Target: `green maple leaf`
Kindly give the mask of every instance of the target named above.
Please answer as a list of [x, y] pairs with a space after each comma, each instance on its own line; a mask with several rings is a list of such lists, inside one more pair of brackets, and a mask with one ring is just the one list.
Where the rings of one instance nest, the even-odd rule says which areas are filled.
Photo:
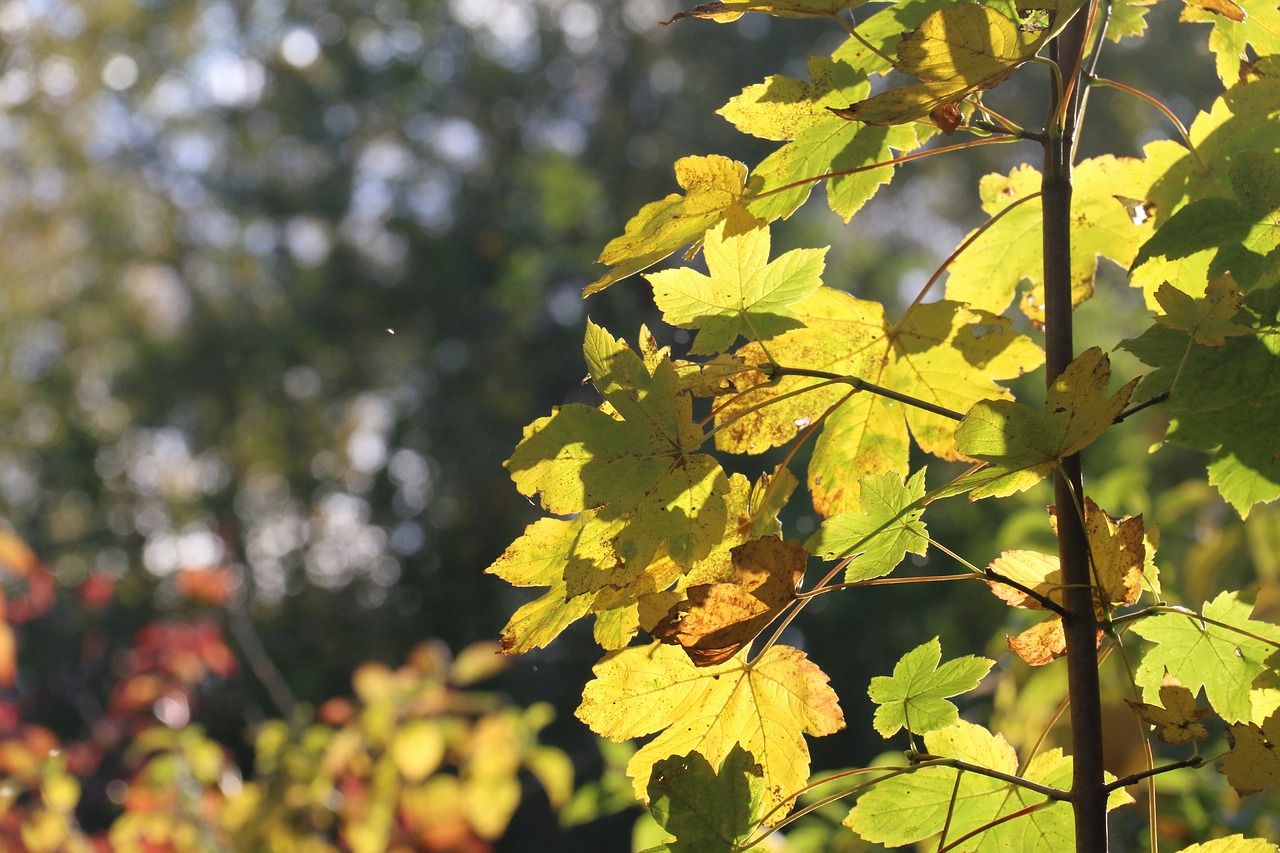
[[648, 203], [626, 224], [623, 235], [610, 241], [597, 259], [598, 263], [609, 265], [612, 269], [584, 290], [584, 296], [599, 292], [617, 281], [648, 268], [687, 245], [698, 243], [707, 229], [724, 219], [730, 218], [734, 229], [753, 227], [755, 221], [740, 208], [733, 211], [743, 198], [746, 166], [722, 156], [714, 155], [702, 157], [686, 157], [675, 162], [675, 171], [678, 185], [686, 191], [684, 195], [672, 194], [659, 201]]
[[662, 271], [645, 276], [654, 289], [654, 298], [666, 321], [679, 328], [700, 329], [689, 351], [695, 355], [726, 351], [741, 335], [750, 340], [767, 340], [802, 323], [788, 307], [820, 288], [826, 249], [794, 249], [769, 262], [770, 237], [767, 225], [727, 237], [722, 223], [707, 232], [703, 250], [710, 276], [685, 268]]
[[[1165, 405], [1174, 417], [1167, 434], [1171, 440], [1210, 452], [1209, 479], [1244, 518], [1254, 504], [1280, 498], [1280, 461], [1269, 438], [1280, 415], [1280, 337], [1274, 331], [1280, 323], [1280, 293], [1274, 288], [1252, 293], [1234, 315], [1226, 315], [1236, 298], [1225, 282], [1214, 284], [1204, 300], [1196, 302], [1180, 320], [1159, 321], [1137, 338], [1121, 344], [1147, 364], [1157, 368], [1138, 388], [1141, 397], [1170, 393]], [[1226, 337], [1222, 346], [1196, 345], [1195, 336]], [[1197, 325], [1201, 314], [1218, 318], [1206, 333]], [[1184, 298], [1164, 291], [1180, 305]], [[1237, 334], [1245, 328], [1250, 334]]]
[[[930, 838], [946, 830], [945, 842], [951, 842], [1026, 807], [1044, 804], [1040, 809], [991, 827], [974, 838], [962, 849], [976, 853], [1015, 850], [1025, 853], [1057, 853], [1074, 848], [1074, 825], [1070, 804], [1001, 780], [944, 766], [926, 766], [878, 783], [860, 798], [843, 822], [865, 840], [894, 848]], [[925, 734], [924, 741], [929, 754], [960, 760], [1011, 775], [1019, 774], [1016, 753], [1003, 737], [962, 720], [949, 728]], [[1062, 790], [1071, 787], [1072, 759], [1056, 749], [1038, 754], [1020, 775], [1027, 780]], [[1108, 799], [1109, 809], [1133, 800], [1119, 790]]]
[[[1033, 199], [1008, 212], [973, 241], [949, 267], [946, 297], [996, 314], [1003, 313], [1012, 302], [1019, 282], [1026, 279], [1032, 286], [1021, 302], [1022, 311], [1038, 326], [1044, 323], [1042, 215], [1041, 199]], [[1107, 156], [1082, 161], [1075, 169], [1073, 181], [1071, 258], [1073, 307], [1092, 295], [1099, 257], [1106, 257], [1126, 269], [1132, 264], [1139, 247], [1152, 235], [1152, 225], [1135, 223], [1116, 196], [1126, 197], [1143, 193], [1142, 183], [1130, 177], [1137, 160]], [[1041, 176], [1033, 167], [1024, 164], [1006, 175], [985, 175], [979, 186], [984, 211], [992, 216], [1040, 189]]]
[[1144, 701], [1155, 704], [1166, 671], [1193, 692], [1203, 687], [1208, 701], [1218, 715], [1228, 722], [1249, 721], [1254, 715], [1249, 693], [1258, 677], [1270, 669], [1265, 662], [1280, 648], [1280, 627], [1249, 618], [1252, 606], [1240, 600], [1238, 593], [1224, 592], [1203, 606], [1203, 616], [1228, 627], [1199, 620], [1193, 614], [1165, 613], [1139, 621], [1131, 630], [1155, 645], [1146, 651], [1134, 679], [1144, 690]]
[[805, 546], [810, 552], [829, 560], [851, 558], [846, 570], [845, 581], [852, 582], [888, 575], [910, 553], [922, 555], [927, 551], [928, 533], [920, 519], [924, 511], [925, 469], [921, 468], [904, 484], [901, 476], [895, 473], [868, 476], [860, 480], [861, 512], [838, 514], [824, 521]]
[[537, 494], [544, 509], [560, 516], [598, 509], [601, 520], [622, 522], [625, 526], [613, 541], [620, 559], [647, 564], [661, 545], [676, 561], [686, 563], [706, 555], [724, 530], [726, 477], [712, 456], [694, 453], [704, 440], [703, 430], [692, 420], [692, 402], [667, 358], [657, 360], [652, 370], [627, 346], [596, 325], [589, 322], [584, 350], [592, 378], [607, 403], [603, 409], [577, 404], [566, 405], [527, 427], [523, 438], [506, 464], [518, 489], [528, 497]]
[[1026, 405], [1006, 400], [982, 401], [969, 410], [956, 432], [956, 448], [966, 456], [992, 463], [990, 467], [954, 482], [944, 493], [952, 495], [971, 488], [971, 500], [992, 496], [1006, 496], [1026, 489], [1053, 473], [1061, 460], [1084, 449], [1104, 431], [1122, 411], [1138, 381], [1133, 380], [1109, 397], [1110, 359], [1096, 346], [1078, 356], [1049, 387], [1044, 414]]
[[[1197, 23], [1209, 23], [1214, 26], [1209, 38], [1209, 47], [1215, 53], [1217, 73], [1224, 84], [1230, 85], [1240, 78], [1240, 58], [1248, 54], [1251, 47], [1254, 56], [1280, 55], [1280, 8], [1271, 0], [1234, 0], [1228, 4], [1219, 0], [1215, 3], [1188, 3], [1179, 20]], [[1238, 13], [1227, 12], [1233, 6]]]
[[1236, 155], [1229, 168], [1235, 197], [1212, 197], [1195, 200], [1180, 209], [1159, 228], [1133, 259], [1136, 267], [1154, 259], [1165, 261], [1203, 256], [1209, 261], [1206, 268], [1209, 276], [1217, 277], [1230, 272], [1244, 292], [1280, 283], [1280, 171], [1274, 152], [1247, 150]]
[[971, 656], [951, 660], [940, 666], [941, 652], [940, 640], [936, 637], [904, 655], [896, 664], [892, 676], [876, 676], [871, 681], [868, 694], [877, 705], [873, 726], [885, 739], [904, 728], [913, 733], [922, 734], [946, 728], [958, 722], [958, 709], [946, 699], [974, 689], [994, 664], [992, 660]]
[[[808, 179], [889, 160], [898, 152], [914, 149], [923, 141], [914, 128], [874, 128], [850, 124], [829, 110], [865, 97], [871, 88], [865, 74], [846, 63], [815, 56], [809, 62], [810, 83], [775, 75], [747, 88], [718, 112], [743, 132], [764, 139], [786, 142], [751, 171], [746, 208], [754, 215], [770, 221], [789, 217], [807, 198], [817, 182]], [[828, 179], [827, 194], [830, 208], [848, 220], [894, 174], [892, 165]]]
[[[918, 28], [929, 15], [942, 8], [953, 5], [954, 0], [903, 0], [880, 9], [856, 26], [858, 37], [850, 37], [832, 55], [833, 59], [846, 63], [869, 74], [885, 74], [893, 69], [893, 63], [885, 58], [896, 54], [896, 46], [903, 35]], [[1006, 11], [1012, 14], [1012, 2]], [[999, 6], [998, 2], [987, 5]]]
[[735, 853], [758, 825], [764, 794], [763, 770], [749, 752], [736, 744], [717, 769], [702, 755], [696, 751], [684, 756], [668, 758], [655, 762], [647, 789], [651, 813], [658, 824], [676, 838], [645, 853]]
[[1246, 838], [1240, 834], [1235, 834], [1230, 836], [1222, 837], [1208, 842], [1193, 844], [1182, 849], [1179, 853], [1275, 853], [1276, 849], [1275, 843], [1259, 838]]
[[[917, 305], [900, 323], [889, 325], [880, 304], [857, 299], [844, 292], [823, 288], [793, 308], [806, 327], [786, 332], [769, 342], [768, 355], [781, 366], [795, 365], [861, 379], [957, 412], [965, 411], [979, 400], [1010, 395], [996, 380], [1011, 378], [1039, 366], [1044, 355], [1029, 339], [1013, 332], [1007, 320], [945, 301]], [[848, 386], [806, 377], [784, 376], [773, 381], [763, 372], [749, 371], [732, 376], [733, 392], [717, 398], [717, 447], [731, 452], [759, 453], [792, 440], [803, 427], [827, 417], [809, 465], [808, 480], [815, 505], [825, 516], [859, 509], [859, 477], [908, 470], [908, 428], [921, 448], [942, 458], [957, 459], [952, 419], [864, 392], [850, 395]], [[759, 344], [747, 344], [737, 354], [748, 364], [763, 365], [771, 361]]]

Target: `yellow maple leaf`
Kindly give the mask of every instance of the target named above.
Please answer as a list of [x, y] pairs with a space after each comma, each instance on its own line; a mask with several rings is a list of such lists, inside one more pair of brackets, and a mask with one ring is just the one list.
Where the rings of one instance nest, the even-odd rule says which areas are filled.
[[[771, 359], [781, 366], [798, 365], [839, 376], [851, 376], [958, 413], [980, 400], [1011, 396], [998, 382], [1038, 367], [1044, 354], [1027, 338], [1012, 331], [1009, 321], [947, 301], [921, 304], [895, 325], [886, 320], [883, 306], [825, 287], [791, 308], [805, 327], [785, 332], [770, 341], [767, 352], [757, 344], [747, 344], [736, 353], [749, 364], [764, 365]], [[957, 459], [954, 420], [867, 392], [850, 394], [850, 386], [800, 375], [773, 379], [759, 370], [728, 376], [734, 391], [717, 398], [717, 447], [732, 453], [759, 453], [792, 440], [802, 428], [827, 416], [811, 461], [808, 479], [816, 508], [825, 515], [858, 510], [860, 504], [857, 479], [870, 475], [908, 471], [908, 428], [921, 449], [946, 459]]]
[[1145, 723], [1163, 729], [1158, 736], [1161, 740], [1174, 746], [1208, 738], [1208, 730], [1199, 721], [1212, 713], [1212, 708], [1197, 708], [1194, 694], [1176, 679], [1166, 673], [1159, 691], [1162, 707], [1131, 700], [1125, 701]]
[[1261, 791], [1267, 786], [1280, 784], [1280, 711], [1268, 717], [1261, 726], [1248, 722], [1229, 725], [1226, 732], [1231, 749], [1221, 765], [1221, 770], [1227, 777], [1229, 783], [1242, 797]]
[[[810, 756], [803, 735], [827, 735], [844, 728], [843, 714], [827, 677], [800, 649], [774, 645], [750, 664], [741, 656], [721, 664], [698, 669], [679, 647], [656, 643], [645, 647], [631, 647], [608, 654], [593, 668], [596, 678], [587, 684], [576, 715], [596, 733], [615, 741], [663, 732], [633, 755], [628, 767], [637, 797], [645, 800], [654, 763], [670, 756], [698, 752], [717, 767], [738, 743], [764, 766], [764, 812], [789, 801], [808, 781]], [[771, 818], [774, 823], [785, 817], [786, 809], [778, 809]]]

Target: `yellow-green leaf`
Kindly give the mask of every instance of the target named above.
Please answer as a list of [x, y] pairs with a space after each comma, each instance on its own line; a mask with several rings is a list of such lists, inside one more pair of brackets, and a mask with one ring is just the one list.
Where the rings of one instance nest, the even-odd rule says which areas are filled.
[[[606, 655], [594, 668], [595, 679], [587, 684], [577, 716], [598, 734], [616, 741], [663, 732], [634, 755], [628, 765], [637, 796], [645, 799], [654, 763], [670, 756], [699, 752], [714, 766], [719, 766], [738, 743], [756, 757], [764, 769], [764, 812], [788, 801], [809, 780], [809, 753], [803, 734], [826, 735], [844, 728], [843, 715], [825, 674], [797, 649], [774, 645], [750, 665], [741, 657], [707, 668], [696, 668], [681, 648], [657, 643], [646, 647], [632, 647]], [[775, 823], [784, 817], [787, 809], [778, 809], [770, 820]]]

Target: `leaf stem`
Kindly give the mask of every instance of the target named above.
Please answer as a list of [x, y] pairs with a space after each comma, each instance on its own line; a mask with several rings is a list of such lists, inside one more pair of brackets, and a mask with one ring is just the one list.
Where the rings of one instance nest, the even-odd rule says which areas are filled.
[[977, 579], [992, 580], [1011, 587], [1021, 592], [1041, 604], [1044, 608], [1053, 612], [1059, 616], [1065, 616], [1065, 611], [1058, 603], [1038, 592], [993, 570], [989, 566], [984, 569], [980, 569], [944, 545], [929, 537], [929, 544], [951, 557], [972, 572]]
[[1032, 814], [1053, 804], [1047, 801], [1030, 805], [988, 822], [976, 828], [940, 850], [936, 853], [947, 853], [963, 843], [1004, 823]]
[[1175, 605], [1152, 605], [1141, 610], [1115, 617], [1112, 621], [1113, 625], [1123, 623], [1155, 614], [1162, 613], [1179, 614], [1191, 619], [1206, 623], [1274, 647], [1280, 650], [1280, 641], [1275, 640], [1233, 625], [1208, 617], [1184, 607]]
[[848, 589], [878, 586], [885, 586], [922, 583], [943, 582], [981, 579], [973, 575], [961, 574], [959, 575], [939, 575], [890, 578], [877, 578], [818, 587], [807, 592], [797, 594], [796, 599], [811, 598], [824, 593]]
[[1138, 782], [1150, 777], [1185, 767], [1200, 767], [1206, 760], [1199, 756], [1193, 756], [1188, 758], [1157, 767], [1151, 768], [1119, 778], [1105, 786], [1108, 793]]
[[872, 44], [858, 32], [855, 25], [841, 15], [834, 15], [848, 33], [856, 40], [874, 54], [886, 63], [892, 68], [896, 66], [895, 61], [886, 54]]
[[1134, 414], [1144, 409], [1164, 402], [1168, 400], [1171, 392], [1165, 391], [1150, 398], [1140, 403], [1136, 404], [1121, 412], [1113, 421], [1113, 423], [1119, 423]]
[[1054, 801], [1070, 801], [1071, 796], [1070, 792], [1031, 781], [1022, 777], [996, 770], [955, 758], [931, 755], [922, 752], [911, 757], [913, 762], [922, 767], [950, 767], [1006, 782], [1042, 795]]
[[743, 196], [743, 202], [747, 203], [779, 193], [831, 178], [845, 176], [903, 163], [960, 149], [965, 149], [987, 144], [1017, 141], [1017, 137], [1004, 135], [977, 139], [938, 148], [915, 152], [884, 161], [852, 168], [827, 172], [823, 174], [795, 181], [752, 195]]
[[844, 777], [873, 772], [882, 772], [886, 774], [866, 782], [863, 782], [822, 798], [790, 814], [776, 825], [769, 827], [765, 833], [738, 847], [739, 850], [751, 850], [758, 846], [770, 835], [798, 819], [824, 806], [864, 789], [913, 770], [909, 767], [883, 767], [877, 766], [843, 771], [809, 784], [795, 792], [791, 797], [775, 806], [760, 819], [759, 823], [763, 825], [772, 815], [796, 798], [813, 789]]
[[1133, 87], [1104, 77], [1093, 77], [1090, 81], [1090, 86], [1100, 86], [1113, 88], [1134, 96], [1148, 103], [1164, 114], [1177, 130], [1183, 141], [1199, 163], [1204, 166], [1189, 136], [1188, 130], [1173, 112], [1164, 104], [1152, 96]]
[[762, 365], [759, 369], [763, 372], [770, 371], [773, 376], [796, 376], [817, 378], [850, 385], [854, 391], [864, 391], [956, 421], [962, 420], [964, 415], [956, 411], [885, 388], [852, 375], [843, 375], [831, 372], [802, 368]]

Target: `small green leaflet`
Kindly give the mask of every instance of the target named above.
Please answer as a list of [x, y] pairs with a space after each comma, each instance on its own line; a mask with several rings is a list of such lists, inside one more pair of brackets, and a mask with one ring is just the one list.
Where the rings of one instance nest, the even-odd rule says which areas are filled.
[[[970, 832], [1030, 806], [1037, 807], [1026, 815], [999, 823], [974, 838], [962, 848], [967, 853], [994, 853], [1011, 850], [1020, 853], [1057, 853], [1074, 848], [1074, 826], [1070, 804], [992, 777], [944, 766], [922, 766], [877, 784], [861, 797], [843, 822], [866, 841], [897, 847], [930, 838], [946, 830], [944, 844], [958, 840]], [[1012, 775], [1019, 773], [1016, 752], [1002, 736], [961, 720], [956, 725], [923, 736], [928, 754], [955, 759]], [[1072, 760], [1057, 748], [1036, 755], [1020, 775], [1027, 780], [1063, 791], [1071, 786]], [[1133, 801], [1122, 789], [1109, 795], [1108, 810]]]
[[941, 650], [939, 638], [935, 638], [906, 654], [896, 663], [892, 677], [878, 676], [871, 680], [868, 695], [878, 706], [874, 718], [874, 727], [885, 739], [904, 728], [913, 733], [922, 734], [946, 728], [958, 722], [958, 708], [946, 699], [974, 689], [994, 664], [993, 660], [972, 656], [951, 660], [940, 666]]
[[749, 752], [735, 745], [717, 771], [704, 756], [695, 751], [685, 756], [675, 756], [655, 762], [647, 789], [652, 817], [675, 839], [644, 853], [735, 853], [758, 825], [763, 798], [764, 781], [762, 769]]
[[614, 541], [619, 557], [647, 564], [661, 545], [677, 563], [687, 563], [706, 555], [724, 532], [727, 479], [719, 464], [709, 455], [693, 453], [703, 442], [703, 430], [693, 422], [691, 396], [683, 390], [669, 358], [657, 359], [652, 371], [634, 351], [589, 321], [584, 351], [593, 380], [605, 399], [607, 411], [576, 403], [567, 405], [526, 427], [524, 438], [506, 464], [518, 489], [527, 496], [539, 495], [544, 510], [563, 516], [598, 508], [601, 520], [623, 522], [626, 526]]
[[992, 463], [991, 467], [956, 481], [945, 492], [956, 495], [972, 486], [971, 501], [990, 496], [1005, 496], [1025, 490], [1053, 472], [1060, 460], [1077, 453], [1098, 437], [1119, 416], [1138, 381], [1132, 380], [1113, 395], [1107, 396], [1111, 370], [1108, 356], [1095, 346], [1078, 356], [1052, 384], [1048, 391], [1044, 415], [1026, 405], [1006, 400], [982, 401], [969, 410], [956, 432], [956, 450], [967, 456]]
[[667, 322], [682, 329], [700, 329], [689, 350], [693, 354], [711, 354], [726, 351], [741, 335], [749, 340], [767, 340], [786, 330], [803, 324], [789, 307], [820, 288], [826, 249], [794, 249], [769, 262], [770, 236], [768, 225], [726, 237], [726, 222], [707, 231], [703, 250], [710, 276], [686, 268], [667, 270], [645, 276], [654, 289], [654, 297]]
[[609, 241], [596, 261], [613, 269], [584, 289], [584, 296], [601, 291], [617, 281], [644, 270], [687, 245], [698, 243], [707, 229], [728, 216], [741, 227], [752, 227], [755, 222], [738, 207], [739, 216], [731, 216], [730, 210], [741, 201], [747, 170], [743, 164], [718, 155], [702, 157], [685, 157], [675, 163], [676, 180], [686, 195], [673, 194], [644, 206], [625, 226], [624, 234]]
[[920, 519], [924, 511], [925, 469], [921, 468], [904, 484], [900, 475], [892, 472], [865, 477], [860, 480], [861, 510], [837, 515], [827, 519], [805, 545], [809, 552], [830, 560], [852, 557], [846, 569], [845, 582], [853, 582], [888, 575], [910, 552], [921, 556], [927, 551], [928, 537], [926, 527]]
[[1195, 614], [1165, 613], [1139, 621], [1131, 630], [1156, 646], [1147, 649], [1134, 678], [1144, 689], [1144, 701], [1154, 704], [1159, 701], [1159, 689], [1166, 671], [1193, 692], [1203, 687], [1210, 706], [1227, 722], [1250, 721], [1254, 715], [1249, 695], [1254, 681], [1268, 669], [1266, 662], [1280, 647], [1280, 627], [1249, 618], [1252, 608], [1233, 592], [1223, 592], [1204, 606], [1203, 616], [1238, 629], [1226, 628], [1198, 619]]

